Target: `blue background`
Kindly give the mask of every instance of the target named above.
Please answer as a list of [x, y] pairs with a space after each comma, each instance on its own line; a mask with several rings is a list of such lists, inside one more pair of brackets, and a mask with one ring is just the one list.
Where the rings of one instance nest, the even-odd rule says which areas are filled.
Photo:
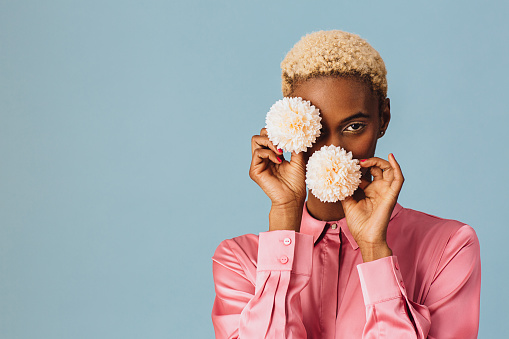
[[482, 281], [480, 338], [503, 338], [509, 317], [507, 199], [508, 142], [509, 14], [507, 2], [429, 1], [425, 2], [383, 1], [187, 1], [0, 1], [0, 337], [7, 339], [30, 338], [213, 338], [210, 315], [214, 296], [211, 255], [222, 239], [267, 230], [270, 201], [248, 175], [251, 158], [251, 136], [260, 132], [268, 108], [281, 97], [280, 62], [302, 35], [321, 29], [341, 29], [361, 35], [379, 51], [387, 66], [392, 118], [387, 133], [379, 142], [376, 155], [385, 158], [393, 151], [406, 177], [399, 201], [404, 206], [470, 224], [476, 231], [481, 242]]

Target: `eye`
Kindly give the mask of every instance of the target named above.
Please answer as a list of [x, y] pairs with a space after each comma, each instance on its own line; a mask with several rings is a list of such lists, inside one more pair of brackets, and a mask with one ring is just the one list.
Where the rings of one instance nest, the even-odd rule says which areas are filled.
[[345, 129], [345, 131], [356, 132], [362, 130], [366, 125], [362, 123], [354, 123], [350, 125]]

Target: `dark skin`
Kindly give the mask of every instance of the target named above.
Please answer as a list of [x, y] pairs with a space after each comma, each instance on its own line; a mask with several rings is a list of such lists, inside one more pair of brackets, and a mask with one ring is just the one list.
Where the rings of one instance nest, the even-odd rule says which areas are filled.
[[309, 191], [307, 206], [309, 213], [317, 219], [328, 221], [338, 220], [345, 217], [350, 231], [360, 248], [364, 262], [371, 261], [393, 254], [386, 241], [388, 223], [404, 180], [400, 167], [392, 155], [386, 160], [374, 156], [377, 140], [387, 128], [390, 118], [390, 102], [387, 97], [380, 105], [378, 95], [373, 92], [367, 83], [358, 78], [348, 77], [319, 77], [309, 79], [298, 84], [289, 96], [302, 98], [309, 101], [320, 110], [322, 128], [321, 135], [307, 152], [293, 153], [290, 162], [282, 159], [282, 152], [277, 149], [268, 138], [265, 128], [252, 138], [252, 159], [249, 176], [262, 188], [272, 201], [272, 206], [269, 216], [269, 230], [292, 230], [299, 231], [303, 207], [306, 199], [305, 166], [310, 156], [324, 145], [340, 146], [347, 151], [351, 151], [354, 159], [367, 159], [360, 162], [362, 174], [361, 184], [352, 197], [333, 203], [323, 203]]
[[[354, 78], [347, 79], [329, 78], [320, 77], [311, 79], [297, 86], [289, 96], [302, 98], [309, 101], [320, 110], [322, 128], [320, 136], [312, 146], [304, 154], [304, 159], [306, 163], [311, 155], [325, 145], [331, 145], [340, 146], [347, 151], [351, 151], [354, 159], [365, 159], [374, 157], [377, 140], [381, 135], [380, 131], [386, 131], [390, 118], [390, 106], [388, 97], [380, 115], [379, 108], [379, 99], [369, 88], [367, 84]], [[327, 221], [339, 220], [345, 216], [341, 202], [323, 203], [309, 191], [307, 207], [311, 215], [317, 219]], [[365, 166], [362, 170], [363, 175], [361, 178], [363, 187], [373, 181], [370, 172]], [[369, 117], [360, 117], [342, 122], [357, 113], [364, 113]], [[363, 198], [363, 190], [357, 190], [353, 195], [358, 199]]]

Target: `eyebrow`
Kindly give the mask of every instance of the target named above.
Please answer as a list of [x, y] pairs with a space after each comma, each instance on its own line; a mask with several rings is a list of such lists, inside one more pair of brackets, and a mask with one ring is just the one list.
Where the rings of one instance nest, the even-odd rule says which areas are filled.
[[355, 114], [342, 120], [341, 124], [345, 123], [352, 120], [359, 118], [368, 118], [369, 120], [370, 116], [369, 115], [361, 112], [359, 112]]

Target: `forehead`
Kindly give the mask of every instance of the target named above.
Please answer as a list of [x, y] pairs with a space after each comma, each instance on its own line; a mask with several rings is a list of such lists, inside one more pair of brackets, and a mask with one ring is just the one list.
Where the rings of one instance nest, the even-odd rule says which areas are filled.
[[313, 105], [319, 109], [323, 119], [331, 121], [340, 121], [345, 118], [356, 113], [361, 112], [368, 114], [373, 118], [377, 116], [378, 106], [378, 102], [377, 97], [366, 82], [356, 78], [334, 77], [319, 77], [309, 79], [297, 85], [291, 95], [294, 97], [301, 97], [306, 100], [310, 101]]

